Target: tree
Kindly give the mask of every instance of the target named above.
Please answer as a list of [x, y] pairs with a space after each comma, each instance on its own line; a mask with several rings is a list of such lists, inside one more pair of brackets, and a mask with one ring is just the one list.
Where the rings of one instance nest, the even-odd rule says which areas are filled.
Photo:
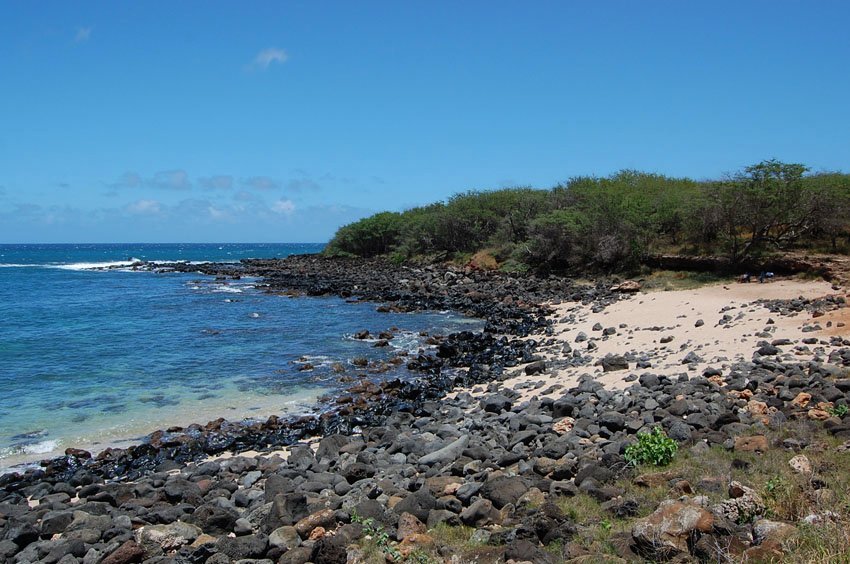
[[738, 261], [769, 248], [783, 249], [811, 231], [816, 225], [818, 202], [814, 191], [807, 189], [803, 180], [807, 167], [801, 164], [785, 163], [772, 159], [745, 168], [739, 173], [724, 181], [710, 186], [711, 193], [708, 198], [708, 207], [703, 212], [707, 221], [714, 222], [718, 235], [725, 243], [733, 261]]
[[365, 257], [370, 257], [388, 253], [397, 243], [401, 225], [400, 214], [393, 212], [382, 212], [345, 226], [339, 229], [329, 244], [328, 249], [328, 254], [350, 254]]

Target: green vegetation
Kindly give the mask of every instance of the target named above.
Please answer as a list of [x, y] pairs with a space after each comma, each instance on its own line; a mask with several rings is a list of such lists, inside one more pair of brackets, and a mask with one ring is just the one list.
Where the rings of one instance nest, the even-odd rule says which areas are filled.
[[850, 410], [847, 405], [841, 404], [842, 405], [837, 405], [829, 407], [827, 411], [830, 415], [834, 417], [843, 418], [847, 415]]
[[370, 541], [372, 546], [366, 548], [372, 548], [370, 552], [378, 552], [386, 558], [392, 561], [399, 561], [403, 558], [401, 554], [382, 525], [378, 524], [371, 518], [363, 518], [356, 514], [352, 515], [352, 522], [357, 523], [362, 525], [365, 537]]
[[643, 464], [647, 464], [655, 466], [666, 466], [672, 461], [678, 449], [678, 445], [674, 440], [669, 438], [660, 427], [655, 427], [651, 433], [638, 433], [637, 436], [638, 441], [628, 446], [625, 451], [624, 456], [627, 462], [635, 466]]
[[841, 252], [850, 246], [850, 173], [810, 173], [804, 165], [769, 160], [745, 168], [741, 172], [721, 180], [701, 181], [627, 170], [605, 178], [577, 177], [546, 191], [526, 187], [461, 193], [441, 202], [400, 212], [383, 212], [340, 228], [326, 249], [326, 254], [368, 257], [387, 255], [398, 261], [422, 257], [454, 259], [486, 250], [504, 269], [522, 271], [528, 268], [555, 270], [589, 269], [610, 271], [636, 268], [649, 255], [663, 253], [724, 255], [736, 262], [794, 248]]
[[[683, 448], [662, 472], [652, 467], [627, 468], [611, 485], [623, 491], [623, 499], [633, 500], [639, 505], [635, 515], [626, 516], [613, 513], [602, 503], [586, 493], [555, 498], [554, 502], [576, 527], [577, 532], [569, 541], [557, 540], [544, 547], [555, 563], [569, 562], [578, 548], [589, 552], [582, 562], [621, 562], [623, 544], [628, 544], [634, 524], [657, 509], [662, 500], [675, 499], [684, 494], [706, 496], [709, 506], [727, 499], [729, 482], [738, 481], [756, 490], [762, 497], [766, 507], [765, 518], [787, 522], [797, 529], [783, 544], [784, 557], [781, 561], [818, 564], [833, 563], [850, 563], [850, 454], [839, 448], [843, 441], [831, 436], [816, 424], [805, 420], [788, 422], [779, 429], [768, 431], [761, 427], [753, 428], [751, 432], [765, 432], [771, 445], [781, 444], [784, 438], [808, 445], [802, 452], [811, 462], [814, 474], [797, 473], [787, 462], [797, 453], [776, 446], [761, 454], [728, 450], [719, 445], [704, 449]], [[461, 562], [490, 562], [503, 560], [498, 546], [484, 542], [477, 542], [475, 529], [441, 524], [428, 532], [435, 542], [418, 554], [421, 560], [442, 561], [440, 554], [455, 554]], [[717, 562], [742, 562], [742, 553], [718, 545]], [[801, 519], [812, 514], [821, 515], [821, 520], [815, 524], [807, 524]], [[385, 562], [386, 553], [377, 552], [369, 562]], [[637, 480], [639, 475], [663, 477], [656, 480]], [[518, 516], [505, 527], [517, 526]]]

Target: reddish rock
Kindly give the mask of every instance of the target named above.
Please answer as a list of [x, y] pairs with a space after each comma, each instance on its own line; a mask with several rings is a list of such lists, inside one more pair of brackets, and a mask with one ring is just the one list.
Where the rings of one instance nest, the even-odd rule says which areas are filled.
[[808, 393], [804, 392], [800, 392], [790, 403], [795, 406], [802, 409], [806, 408], [812, 399], [812, 395]]
[[632, 293], [640, 291], [642, 285], [638, 282], [633, 280], [628, 280], [612, 287], [611, 286], [611, 291], [615, 292], [628, 293]]
[[671, 471], [663, 471], [665, 472], [660, 472], [644, 474], [638, 476], [633, 479], [633, 483], [636, 485], [649, 488], [663, 486], [667, 484], [675, 478], [679, 478], [679, 475]]
[[326, 529], [333, 528], [336, 523], [333, 510], [329, 509], [324, 509], [303, 518], [295, 524], [295, 529], [302, 538], [307, 538], [313, 530], [320, 526]]
[[424, 534], [426, 531], [426, 526], [412, 514], [405, 512], [399, 517], [396, 536], [399, 541], [405, 541], [416, 535]]
[[654, 513], [635, 524], [632, 531], [632, 537], [643, 552], [654, 558], [670, 558], [680, 554], [688, 554], [688, 542], [696, 538], [701, 534], [711, 532], [714, 522], [714, 516], [710, 512], [699, 506], [693, 504], [670, 500], [664, 500]]
[[128, 540], [120, 546], [114, 551], [101, 561], [101, 564], [129, 564], [142, 562], [146, 553], [139, 544], [132, 540]]
[[767, 438], [761, 434], [756, 436], [740, 436], [735, 438], [734, 447], [734, 451], [745, 452], [764, 452], [768, 450], [769, 444]]
[[71, 456], [78, 459], [92, 459], [92, 454], [88, 451], [82, 449], [72, 448], [66, 448], [65, 453], [66, 456]]
[[796, 533], [797, 529], [795, 526], [784, 522], [762, 519], [755, 522], [753, 526], [753, 534], [756, 544], [768, 547], [773, 547], [779, 549], [784, 541]]

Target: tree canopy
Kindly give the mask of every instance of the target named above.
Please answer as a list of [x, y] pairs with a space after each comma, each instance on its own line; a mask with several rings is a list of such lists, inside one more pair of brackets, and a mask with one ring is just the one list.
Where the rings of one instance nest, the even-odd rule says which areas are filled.
[[523, 187], [460, 193], [445, 201], [400, 212], [382, 212], [340, 228], [326, 249], [327, 254], [344, 254], [365, 257], [388, 254], [399, 260], [431, 255], [457, 256], [488, 249], [501, 263], [525, 268], [619, 270], [635, 267], [650, 254], [659, 252], [724, 254], [735, 262], [788, 248], [824, 248], [836, 252], [850, 243], [850, 175], [836, 172], [812, 173], [802, 164], [765, 160], [719, 180], [698, 181], [627, 169], [607, 177], [575, 177], [548, 190]]

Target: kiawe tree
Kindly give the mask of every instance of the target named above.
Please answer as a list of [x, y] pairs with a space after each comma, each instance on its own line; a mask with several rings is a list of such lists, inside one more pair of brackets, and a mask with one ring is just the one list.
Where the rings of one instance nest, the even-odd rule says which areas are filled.
[[635, 268], [657, 253], [694, 253], [723, 254], [740, 264], [765, 252], [801, 246], [811, 249], [829, 243], [837, 251], [839, 239], [850, 235], [850, 175], [842, 173], [807, 174], [807, 166], [772, 159], [748, 167], [721, 181], [699, 181], [625, 169], [608, 177], [576, 177], [547, 191], [524, 187], [463, 192], [444, 201], [399, 212], [383, 212], [340, 228], [325, 253], [367, 257], [386, 255], [401, 260], [417, 257], [467, 259], [469, 254], [485, 250], [512, 268], [519, 265], [540, 269], [615, 271]]
[[786, 248], [812, 230], [817, 224], [818, 198], [815, 190], [808, 188], [804, 181], [804, 174], [809, 170], [805, 165], [794, 163], [785, 163], [772, 159], [744, 168], [742, 172], [716, 185], [708, 200], [708, 207], [702, 211], [705, 221], [714, 223], [718, 237], [726, 243], [729, 254], [733, 261], [739, 261], [765, 250]]

